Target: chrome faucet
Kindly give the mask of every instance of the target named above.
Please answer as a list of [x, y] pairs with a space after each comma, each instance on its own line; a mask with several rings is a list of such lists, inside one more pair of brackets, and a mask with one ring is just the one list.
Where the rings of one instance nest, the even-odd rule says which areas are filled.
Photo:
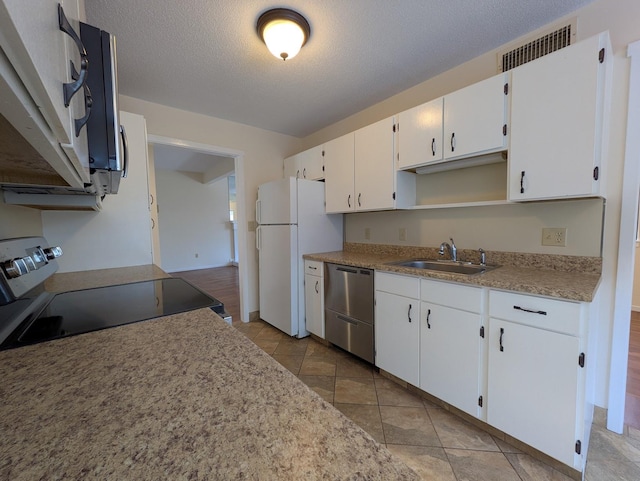
[[480, 265], [482, 266], [486, 266], [486, 254], [484, 250], [485, 249], [479, 248], [478, 251], [480, 255]]
[[453, 238], [450, 238], [451, 245], [450, 243], [444, 242], [440, 245], [439, 251], [439, 255], [444, 255], [446, 249], [449, 255], [451, 260], [455, 262], [457, 261], [457, 249], [454, 242]]

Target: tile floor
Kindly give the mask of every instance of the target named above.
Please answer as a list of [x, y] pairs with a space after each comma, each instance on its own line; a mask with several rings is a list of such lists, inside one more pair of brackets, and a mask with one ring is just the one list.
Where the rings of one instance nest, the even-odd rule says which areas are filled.
[[[570, 478], [443, 409], [419, 397], [380, 375], [369, 365], [338, 349], [326, 346], [310, 338], [296, 340], [261, 321], [246, 323], [234, 321], [234, 326], [316, 392], [402, 459], [426, 480], [475, 481], [545, 480], [554, 481], [569, 480]], [[586, 474], [586, 481], [640, 480], [640, 432], [630, 428], [629, 436], [619, 436], [604, 429], [601, 421], [595, 423], [592, 432]]]

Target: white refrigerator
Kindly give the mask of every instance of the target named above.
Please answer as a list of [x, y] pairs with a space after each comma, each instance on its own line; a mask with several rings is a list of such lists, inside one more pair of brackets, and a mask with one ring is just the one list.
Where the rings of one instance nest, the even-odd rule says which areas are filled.
[[343, 242], [343, 221], [342, 214], [325, 214], [325, 191], [323, 182], [288, 177], [284, 179], [263, 184], [258, 187], [258, 199], [256, 203], [256, 218], [258, 225], [256, 233], [256, 239], [259, 261], [259, 282], [260, 318], [291, 336], [302, 338], [309, 335], [305, 325], [304, 281], [304, 254], [342, 250]]

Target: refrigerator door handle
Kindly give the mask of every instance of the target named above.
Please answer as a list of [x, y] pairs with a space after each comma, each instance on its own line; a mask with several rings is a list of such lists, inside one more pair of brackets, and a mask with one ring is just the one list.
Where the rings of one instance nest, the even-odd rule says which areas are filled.
[[260, 250], [261, 245], [260, 238], [260, 231], [261, 227], [259, 225], [256, 229], [256, 248], [259, 252]]
[[259, 198], [257, 201], [256, 199], [256, 221], [259, 225], [261, 221], [260, 209], [261, 211], [261, 202]]

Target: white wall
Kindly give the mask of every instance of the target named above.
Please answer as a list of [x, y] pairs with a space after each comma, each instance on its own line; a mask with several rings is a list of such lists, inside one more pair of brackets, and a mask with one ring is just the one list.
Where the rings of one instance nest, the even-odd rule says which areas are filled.
[[228, 185], [226, 177], [211, 184], [203, 184], [203, 175], [197, 173], [156, 170], [156, 183], [159, 214], [159, 223], [160, 246], [162, 255], [161, 268], [167, 272], [171, 272], [223, 266], [229, 264], [232, 256], [232, 230], [229, 220]]
[[[425, 246], [436, 247], [453, 236], [458, 249], [477, 249], [481, 247], [489, 251], [501, 251], [600, 257], [603, 203], [601, 199], [555, 202], [546, 210], [535, 204], [529, 203], [511, 205], [407, 211], [362, 213], [346, 215], [346, 242]], [[541, 246], [542, 227], [567, 227], [567, 247]], [[399, 241], [399, 229], [406, 229], [406, 241]], [[370, 240], [364, 239], [365, 228], [369, 228]]]
[[151, 227], [148, 200], [147, 149], [144, 117], [121, 111], [121, 123], [126, 127], [129, 144], [129, 170], [128, 177], [121, 180], [120, 188], [117, 195], [109, 195], [105, 197], [102, 212], [86, 212], [42, 211], [43, 232], [50, 244], [62, 246], [64, 255], [58, 259], [59, 272], [67, 272], [152, 264]]
[[15, 237], [38, 236], [42, 236], [42, 230], [41, 211], [34, 209], [20, 206], [8, 205], [4, 203], [2, 194], [0, 191], [0, 239], [6, 239]]
[[[598, 337], [598, 350], [595, 362], [597, 374], [595, 401], [597, 405], [607, 407], [617, 257], [621, 204], [621, 193], [627, 111], [629, 62], [626, 56], [627, 45], [640, 39], [640, 3], [636, 0], [598, 0], [567, 16], [566, 19], [578, 16], [578, 41], [606, 30], [610, 30], [614, 59], [612, 111], [607, 131], [608, 150], [605, 154], [608, 160], [608, 167], [605, 176], [607, 198], [603, 239], [603, 273], [599, 291], [601, 299], [597, 333], [591, 333]], [[303, 149], [309, 148], [437, 97], [497, 74], [496, 50], [487, 53], [392, 97], [303, 139]], [[422, 214], [411, 214], [407, 221], [417, 218], [420, 223], [428, 222], [431, 229], [444, 232], [450, 220], [444, 215], [439, 220], [425, 210]], [[493, 233], [483, 232], [485, 248], [502, 244], [502, 231], [509, 228], [507, 223], [497, 221]], [[532, 215], [544, 218], [555, 208], [553, 204], [534, 204]], [[350, 214], [346, 218], [347, 234], [359, 227], [361, 219]], [[387, 218], [381, 215], [379, 223], [372, 220], [370, 227], [375, 230], [384, 229]], [[453, 214], [472, 219], [477, 210], [470, 209]], [[573, 220], [568, 217], [561, 220], [568, 224]], [[474, 239], [469, 238], [470, 244], [478, 244]], [[586, 216], [588, 211], [584, 211], [580, 216]], [[595, 218], [587, 222], [598, 222]], [[552, 25], [561, 23], [560, 19]]]
[[240, 151], [244, 153], [244, 186], [238, 186], [238, 192], [244, 192], [244, 200], [246, 208], [246, 219], [240, 219], [248, 229], [246, 244], [248, 255], [247, 264], [248, 280], [248, 290], [246, 294], [249, 312], [259, 311], [258, 276], [257, 253], [255, 247], [255, 202], [257, 198], [257, 188], [262, 183], [283, 177], [283, 158], [300, 151], [301, 141], [296, 138], [220, 119], [173, 108], [125, 96], [120, 96], [121, 107], [126, 110], [140, 114], [145, 117], [149, 134], [199, 143]]

